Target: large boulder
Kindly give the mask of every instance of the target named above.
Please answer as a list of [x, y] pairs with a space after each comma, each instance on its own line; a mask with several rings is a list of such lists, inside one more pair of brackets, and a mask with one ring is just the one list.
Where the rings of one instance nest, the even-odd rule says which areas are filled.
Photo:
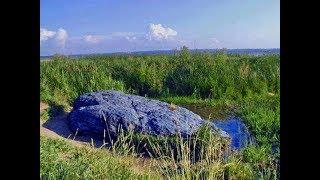
[[108, 132], [112, 136], [117, 136], [120, 127], [126, 131], [131, 130], [137, 133], [160, 136], [168, 136], [180, 133], [183, 138], [191, 135], [196, 132], [199, 128], [206, 123], [211, 127], [213, 133], [218, 133], [223, 137], [230, 137], [227, 133], [219, 129], [212, 123], [203, 119], [198, 115], [184, 108], [156, 100], [154, 100], [135, 95], [130, 95], [116, 91], [108, 90], [89, 93], [79, 96], [74, 103], [73, 109], [69, 115], [69, 125], [72, 131], [83, 134], [100, 135], [104, 134], [104, 131]]

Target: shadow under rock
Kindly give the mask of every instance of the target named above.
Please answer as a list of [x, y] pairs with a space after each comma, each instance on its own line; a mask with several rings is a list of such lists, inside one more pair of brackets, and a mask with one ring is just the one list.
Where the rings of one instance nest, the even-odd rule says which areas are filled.
[[64, 138], [78, 142], [92, 145], [97, 148], [98, 148], [102, 147], [104, 143], [99, 139], [86, 135], [79, 135], [76, 133], [74, 133], [70, 130], [68, 122], [68, 112], [66, 112], [62, 106], [54, 104], [50, 104], [49, 108], [49, 119], [45, 122], [41, 126], [51, 131]]

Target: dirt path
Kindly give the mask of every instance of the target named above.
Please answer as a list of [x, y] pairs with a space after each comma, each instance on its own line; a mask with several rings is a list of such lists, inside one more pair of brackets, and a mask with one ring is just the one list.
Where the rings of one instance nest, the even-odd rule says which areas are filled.
[[44, 111], [44, 110], [49, 108], [49, 105], [45, 103], [41, 102], [40, 103], [40, 113]]
[[[75, 135], [69, 128], [67, 122], [67, 116], [68, 112], [64, 112], [54, 117], [49, 118], [46, 122], [40, 119], [40, 135], [55, 139], [63, 139], [67, 141], [76, 146], [83, 146], [88, 145], [92, 146], [92, 142], [94, 147], [100, 147], [104, 144], [100, 141], [91, 139], [91, 138], [84, 136]], [[50, 108], [48, 104], [41, 102], [40, 103], [40, 113], [49, 108]]]

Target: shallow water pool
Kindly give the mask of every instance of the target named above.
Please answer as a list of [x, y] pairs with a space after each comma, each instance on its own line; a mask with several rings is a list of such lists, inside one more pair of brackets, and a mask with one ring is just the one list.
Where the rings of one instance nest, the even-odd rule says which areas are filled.
[[[230, 135], [231, 139], [231, 148], [234, 149], [240, 149], [244, 147], [253, 142], [253, 138], [250, 134], [248, 129], [241, 118], [233, 116], [229, 114], [229, 117], [227, 114], [229, 113], [226, 113], [228, 108], [225, 106], [218, 106], [216, 107], [208, 106], [193, 104], [189, 104], [187, 105], [181, 105], [181, 106], [186, 108], [201, 116], [202, 118], [207, 119], [213, 122], [217, 127], [226, 132]], [[230, 108], [229, 111], [227, 112], [230, 112]]]
[[251, 143], [252, 143], [252, 138], [247, 128], [244, 123], [240, 118], [236, 117], [229, 117], [229, 118], [222, 120], [214, 120], [212, 121], [217, 127], [226, 132], [230, 135], [231, 139], [231, 148], [234, 149], [240, 149], [246, 146]]

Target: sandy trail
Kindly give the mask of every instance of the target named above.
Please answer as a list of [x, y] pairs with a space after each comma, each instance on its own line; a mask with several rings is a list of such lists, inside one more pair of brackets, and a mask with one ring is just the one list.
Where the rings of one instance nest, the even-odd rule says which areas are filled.
[[[104, 142], [92, 139], [89, 137], [76, 135], [69, 129], [67, 121], [67, 116], [68, 112], [63, 112], [54, 117], [50, 117], [47, 121], [44, 121], [40, 119], [40, 134], [47, 137], [55, 139], [63, 139], [67, 141], [76, 146], [82, 146], [86, 145], [93, 146], [97, 148], [102, 146]], [[51, 108], [47, 104], [40, 102], [40, 113], [49, 108]]]

